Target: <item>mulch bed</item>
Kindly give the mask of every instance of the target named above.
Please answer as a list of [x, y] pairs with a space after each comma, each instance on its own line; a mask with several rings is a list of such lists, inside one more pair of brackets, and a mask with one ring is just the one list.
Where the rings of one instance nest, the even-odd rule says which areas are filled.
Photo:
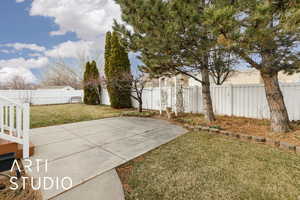
[[[6, 188], [1, 188], [0, 193], [0, 200], [43, 200], [42, 193], [38, 190], [33, 190], [32, 188], [32, 184], [31, 180], [33, 180], [26, 174], [22, 174], [22, 177], [28, 177], [25, 182], [25, 187], [23, 187], [23, 180], [22, 178], [17, 181], [13, 180], [14, 182], [14, 184], [12, 183], [10, 181], [10, 177], [0, 176], [0, 185], [4, 185], [5, 187]], [[15, 174], [10, 173], [12, 172], [8, 172], [4, 174], [11, 176], [15, 176]], [[10, 189], [17, 187], [14, 185], [16, 182], [18, 185], [18, 189], [14, 190]]]
[[300, 121], [295, 121], [291, 122], [291, 132], [287, 133], [272, 133], [270, 130], [270, 124], [269, 120], [264, 120], [248, 118], [241, 117], [221, 116], [217, 116], [217, 120], [212, 123], [207, 123], [202, 115], [194, 114], [185, 114], [175, 119], [182, 123], [191, 125], [195, 126], [199, 125], [201, 126], [215, 128], [228, 131], [235, 133], [247, 134], [247, 135], [267, 138], [276, 141], [280, 141], [285, 142], [296, 145], [296, 146], [300, 146]]
[[[259, 134], [255, 134], [256, 130], [250, 131], [253, 130], [249, 128], [244, 131], [237, 131], [233, 129], [227, 128], [226, 130], [221, 128], [217, 122], [216, 122], [212, 124], [200, 125], [195, 125], [195, 123], [190, 124], [185, 122], [184, 127], [193, 131], [207, 131], [210, 133], [215, 134], [219, 134], [237, 139], [264, 144], [270, 145], [282, 149], [291, 151], [300, 154], [300, 143], [298, 138], [299, 134], [299, 131], [297, 125], [296, 127], [292, 133], [286, 133], [280, 134], [276, 133], [270, 134], [267, 130], [266, 132], [262, 132]], [[183, 119], [179, 119], [180, 122]], [[239, 124], [242, 126], [245, 124]], [[261, 126], [260, 129], [264, 129]], [[231, 119], [234, 117], [230, 117]], [[295, 124], [293, 124], [294, 126], [295, 128]]]

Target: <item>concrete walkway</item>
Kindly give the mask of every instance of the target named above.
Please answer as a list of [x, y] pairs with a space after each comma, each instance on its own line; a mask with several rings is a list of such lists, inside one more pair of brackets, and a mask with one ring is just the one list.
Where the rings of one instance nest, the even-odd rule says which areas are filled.
[[[43, 192], [45, 199], [66, 200], [70, 199], [75, 200], [89, 199], [90, 200], [98, 200], [102, 199], [109, 200], [121, 200], [124, 198], [120, 182], [114, 168], [159, 146], [170, 141], [188, 131], [167, 121], [145, 118], [121, 117], [119, 118], [110, 118], [106, 119], [82, 122], [36, 129], [31, 129], [31, 140], [36, 146], [36, 151], [35, 156], [31, 158], [35, 166], [31, 174], [36, 178], [41, 177], [42, 182], [44, 177], [58, 177], [60, 181], [65, 177], [71, 177], [73, 187], [67, 191], [62, 188], [61, 184]], [[42, 165], [38, 168], [36, 163], [36, 159], [42, 159]], [[48, 160], [47, 165], [44, 160]]]

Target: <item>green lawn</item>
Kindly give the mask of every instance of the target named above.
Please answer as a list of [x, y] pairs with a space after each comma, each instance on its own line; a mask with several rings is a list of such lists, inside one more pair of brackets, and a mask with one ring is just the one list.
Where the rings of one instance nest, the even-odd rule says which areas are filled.
[[119, 116], [122, 112], [129, 111], [125, 109], [121, 110], [113, 109], [107, 106], [92, 106], [81, 104], [68, 104], [64, 105], [60, 105], [40, 106], [31, 106], [31, 128], [43, 127], [48, 126], [75, 122], [91, 120], [99, 119], [103, 118]]
[[124, 185], [127, 200], [226, 200], [296, 200], [300, 199], [300, 156], [289, 152], [285, 152], [268, 146], [246, 142], [236, 140], [217, 135], [209, 135], [208, 133], [192, 132], [181, 137], [143, 156], [120, 167], [118, 171]]

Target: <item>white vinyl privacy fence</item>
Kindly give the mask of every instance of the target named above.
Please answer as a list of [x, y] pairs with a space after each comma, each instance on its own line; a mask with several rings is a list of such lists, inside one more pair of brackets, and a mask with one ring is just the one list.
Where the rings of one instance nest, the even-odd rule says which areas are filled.
[[[266, 100], [264, 86], [259, 84], [253, 84], [251, 85], [235, 85], [213, 86], [211, 88], [211, 92], [214, 110], [216, 114], [221, 115], [238, 116], [254, 118], [269, 118], [269, 109]], [[83, 97], [83, 90], [69, 91], [23, 90], [0, 90], [0, 95], [15, 101], [23, 103], [29, 103], [33, 105], [58, 104], [70, 103], [71, 98], [80, 96]], [[291, 120], [300, 120], [300, 83], [295, 83], [293, 84], [282, 84], [281, 86], [288, 112]], [[183, 98], [184, 112], [193, 113], [199, 113], [203, 112], [201, 87], [195, 86], [193, 87], [183, 88]], [[145, 88], [143, 95], [143, 109], [160, 110], [161, 105], [159, 88]], [[167, 99], [166, 106], [175, 109], [176, 101], [174, 88], [169, 87], [163, 89], [167, 95]], [[109, 97], [107, 90], [103, 88], [102, 93], [102, 104], [108, 105], [110, 104]], [[138, 108], [138, 103], [134, 100], [132, 100], [134, 107]]]
[[[212, 101], [215, 113], [221, 115], [237, 116], [255, 118], [269, 118], [270, 114], [265, 94], [264, 86], [259, 84], [253, 84], [249, 85], [235, 85], [213, 86], [211, 88]], [[281, 86], [288, 112], [291, 120], [300, 120], [300, 86], [299, 82], [294, 84], [282, 84]], [[203, 112], [201, 87], [195, 86], [193, 87], [183, 88], [183, 99], [184, 111], [188, 113], [199, 113]], [[160, 92], [159, 88], [145, 88], [143, 95], [143, 108], [145, 109], [160, 110]], [[174, 111], [176, 103], [175, 94], [175, 88], [164, 88], [167, 94], [167, 107], [172, 107]], [[109, 105], [109, 98], [106, 90], [104, 90], [102, 100], [103, 104]], [[138, 107], [137, 101], [133, 100], [134, 107]]]
[[42, 105], [57, 104], [61, 104], [70, 103], [72, 97], [83, 97], [83, 91], [81, 90], [68, 91], [58, 90], [0, 90], [0, 97], [2, 96], [7, 98], [13, 101], [21, 103], [28, 103], [32, 105]]
[[[218, 114], [223, 115], [229, 115], [246, 117], [255, 118], [269, 118], [270, 116], [269, 108], [267, 103], [264, 86], [262, 85], [256, 84], [254, 85], [236, 85], [213, 87], [211, 91], [212, 95], [212, 99], [214, 107], [214, 111]], [[297, 102], [300, 102], [300, 84], [282, 84], [281, 87], [285, 101], [286, 106], [291, 120], [300, 120], [300, 104]], [[195, 103], [191, 104], [196, 107]]]

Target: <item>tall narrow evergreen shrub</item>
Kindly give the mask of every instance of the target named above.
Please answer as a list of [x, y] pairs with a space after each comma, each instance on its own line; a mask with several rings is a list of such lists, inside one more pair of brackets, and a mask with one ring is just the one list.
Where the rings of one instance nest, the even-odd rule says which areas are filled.
[[100, 101], [101, 93], [101, 89], [99, 77], [99, 72], [97, 68], [97, 65], [95, 61], [91, 61], [93, 62], [87, 62], [86, 67], [86, 69], [84, 75], [84, 103], [88, 105], [97, 105], [101, 103]]
[[128, 56], [128, 54], [125, 49], [120, 43], [119, 36], [115, 32], [111, 35], [109, 31], [106, 38], [105, 55], [105, 73], [107, 81], [107, 86], [108, 92], [110, 97], [111, 107], [116, 108], [131, 108], [131, 100], [130, 93], [131, 91], [127, 89], [125, 90], [119, 85], [125, 84], [129, 84], [124, 82], [128, 81], [126, 74], [131, 74], [130, 67], [130, 62]]

